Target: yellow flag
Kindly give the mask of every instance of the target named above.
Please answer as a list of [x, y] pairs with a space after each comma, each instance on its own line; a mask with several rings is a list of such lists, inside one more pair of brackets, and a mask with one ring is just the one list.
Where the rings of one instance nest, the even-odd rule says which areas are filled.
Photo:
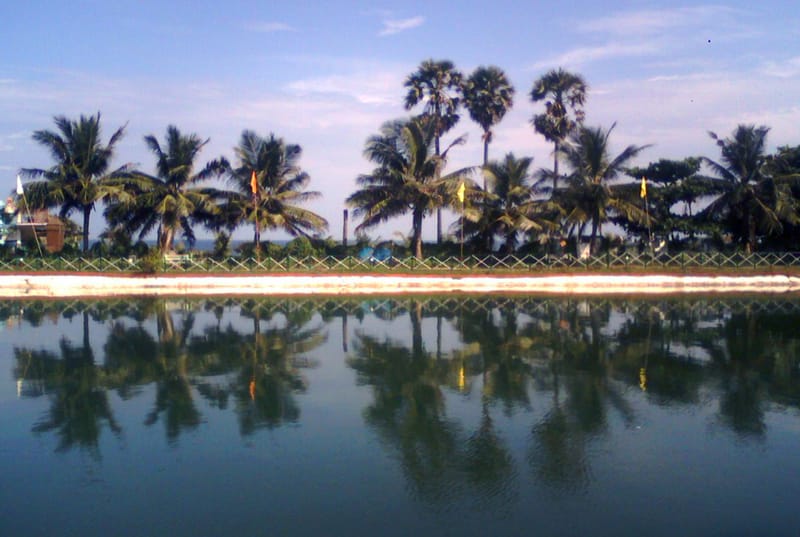
[[255, 170], [253, 170], [251, 176], [250, 187], [251, 185], [251, 190], [254, 195], [256, 194], [258, 190], [258, 186], [256, 174]]
[[641, 198], [645, 198], [647, 197], [647, 193], [646, 178], [642, 176], [640, 192], [640, 196]]
[[459, 186], [457, 193], [458, 200], [463, 204], [465, 199], [465, 183], [462, 181]]

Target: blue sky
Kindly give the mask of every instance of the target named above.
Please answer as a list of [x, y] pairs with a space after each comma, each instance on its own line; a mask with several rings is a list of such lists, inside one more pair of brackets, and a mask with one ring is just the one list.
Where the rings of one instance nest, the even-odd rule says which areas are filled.
[[[0, 181], [11, 191], [18, 168], [50, 166], [49, 155], [31, 141], [33, 130], [52, 128], [52, 116], [102, 113], [106, 137], [127, 122], [127, 134], [118, 147], [116, 163], [134, 162], [152, 172], [154, 161], [141, 140], [147, 133], [162, 138], [169, 123], [211, 139], [200, 161], [224, 155], [231, 159], [242, 129], [275, 134], [303, 147], [302, 165], [312, 177], [311, 188], [323, 192], [323, 198], [309, 206], [330, 220], [330, 234], [339, 239], [344, 198], [355, 189], [355, 177], [371, 168], [362, 156], [364, 142], [384, 121], [409, 115], [402, 107], [403, 81], [424, 59], [451, 59], [466, 75], [479, 65], [495, 64], [506, 71], [517, 90], [514, 108], [497, 128], [489, 156], [497, 158], [507, 152], [534, 157], [535, 168], [551, 166], [551, 147], [530, 127], [530, 117], [541, 110], [527, 98], [534, 80], [550, 68], [563, 67], [582, 74], [589, 84], [587, 124], [607, 127], [616, 122], [611, 146], [618, 151], [628, 144], [654, 144], [639, 158], [639, 163], [695, 155], [718, 156], [708, 130], [727, 135], [741, 122], [770, 125], [769, 147], [800, 144], [800, 5], [787, 1], [729, 2], [710, 4], [632, 1], [607, 3], [494, 1], [376, 3], [343, 1], [276, 3], [267, 2], [33, 1], [0, 4], [4, 43], [0, 50]], [[465, 113], [451, 135], [468, 134], [469, 142], [451, 152], [451, 167], [477, 164], [481, 158], [480, 133]], [[410, 218], [396, 220], [372, 233], [387, 238], [410, 230]], [[93, 232], [103, 228], [100, 215], [93, 217]], [[433, 234], [433, 222], [426, 223], [426, 237]], [[241, 230], [236, 236], [250, 238], [250, 230]]]

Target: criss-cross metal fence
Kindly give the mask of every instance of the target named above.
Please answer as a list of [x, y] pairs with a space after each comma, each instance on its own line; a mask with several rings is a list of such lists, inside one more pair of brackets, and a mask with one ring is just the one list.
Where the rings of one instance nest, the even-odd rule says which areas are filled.
[[589, 270], [664, 269], [677, 270], [700, 269], [759, 269], [800, 267], [800, 252], [742, 253], [711, 252], [707, 253], [684, 252], [673, 254], [626, 253], [618, 254], [610, 252], [582, 258], [571, 255], [477, 256], [436, 258], [392, 257], [386, 260], [364, 259], [357, 257], [322, 256], [266, 258], [259, 259], [234, 257], [222, 259], [184, 255], [158, 259], [146, 258], [64, 257], [21, 257], [0, 261], [0, 272], [97, 272], [120, 273], [164, 272], [175, 273], [359, 273], [370, 272], [378, 273], [519, 272], [544, 272], [556, 270]]

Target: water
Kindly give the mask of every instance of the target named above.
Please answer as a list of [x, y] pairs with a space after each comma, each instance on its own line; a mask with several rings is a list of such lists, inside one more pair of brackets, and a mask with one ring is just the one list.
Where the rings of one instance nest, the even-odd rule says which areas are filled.
[[800, 459], [800, 304], [791, 299], [604, 301], [496, 297], [444, 298], [278, 300], [262, 299], [0, 302], [0, 535], [530, 535], [799, 535]]

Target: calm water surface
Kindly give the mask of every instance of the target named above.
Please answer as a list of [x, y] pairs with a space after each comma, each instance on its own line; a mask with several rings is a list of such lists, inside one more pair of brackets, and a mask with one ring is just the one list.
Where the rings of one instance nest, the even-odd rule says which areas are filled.
[[372, 300], [184, 299], [99, 302], [0, 302], [0, 535], [149, 536], [336, 535], [800, 535], [800, 301], [792, 299], [606, 301], [499, 297], [465, 298]]

